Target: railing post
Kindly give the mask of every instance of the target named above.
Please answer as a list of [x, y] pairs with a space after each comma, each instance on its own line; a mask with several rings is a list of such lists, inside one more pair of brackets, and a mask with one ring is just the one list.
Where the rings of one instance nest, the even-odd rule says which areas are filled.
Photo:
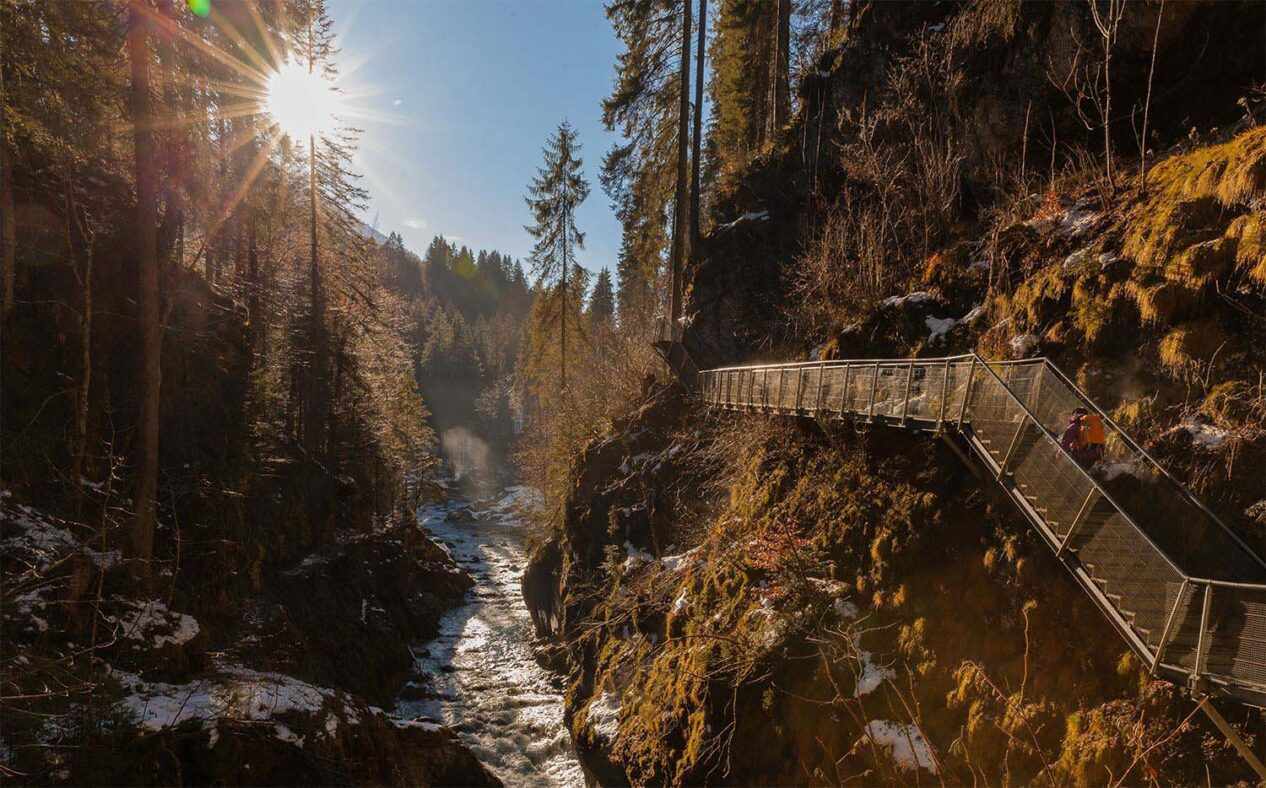
[[818, 383], [814, 410], [815, 414], [820, 414], [822, 406], [824, 385], [825, 382], [824, 377], [825, 366], [824, 362], [820, 362], [818, 369]]
[[1205, 582], [1205, 590], [1202, 608], [1199, 634], [1193, 670], [1191, 679], [1193, 686], [1201, 674], [1205, 672], [1209, 642], [1208, 628], [1211, 606], [1212, 584]]
[[970, 397], [974, 374], [974, 370], [977, 358], [973, 355], [970, 361], [969, 370], [964, 389], [963, 399], [961, 404], [957, 422], [957, 427], [961, 431], [964, 421], [966, 411]]
[[907, 377], [904, 394], [901, 419], [902, 425], [905, 425], [907, 421], [910, 394], [912, 383], [914, 364], [912, 360], [907, 366]]
[[802, 368], [797, 368], [796, 381], [796, 386], [794, 402], [794, 410], [797, 414], [801, 410], [804, 382], [804, 374], [805, 370]]
[[850, 387], [851, 379], [851, 364], [847, 362], [845, 364], [843, 384], [840, 399], [840, 413], [842, 417], [846, 411], [847, 399], [851, 393]]
[[779, 386], [778, 397], [775, 404], [775, 408], [778, 412], [782, 410], [784, 397], [786, 367], [780, 367], [778, 371], [778, 384]]
[[1087, 495], [1069, 527], [1057, 551], [1057, 557], [1061, 557], [1066, 551], [1076, 531], [1089, 513], [1093, 505], [1098, 490], [1093, 487]]
[[937, 421], [937, 429], [938, 433], [942, 431], [944, 422], [947, 401], [949, 382], [950, 360], [947, 358], [944, 363], [942, 385], [942, 390], [940, 399], [938, 416]]
[[880, 368], [879, 362], [875, 362], [873, 367], [872, 384], [871, 388], [867, 415], [869, 420], [873, 420], [874, 416], [874, 408], [876, 391]]
[[1186, 593], [1189, 582], [1189, 578], [1184, 578], [1180, 586], [1173, 606], [1168, 615], [1152, 662], [1150, 672], [1154, 677], [1161, 663], [1164, 650], [1170, 636], [1177, 612]]
[[769, 370], [767, 368], [763, 370], [762, 381], [762, 407], [767, 410], [769, 403], [769, 397], [768, 376]]
[[1013, 454], [1014, 450], [1018, 443], [1029, 420], [1028, 414], [1022, 414], [1022, 418], [1004, 455], [999, 467], [998, 478], [1001, 479], [1007, 474], [1007, 468]]

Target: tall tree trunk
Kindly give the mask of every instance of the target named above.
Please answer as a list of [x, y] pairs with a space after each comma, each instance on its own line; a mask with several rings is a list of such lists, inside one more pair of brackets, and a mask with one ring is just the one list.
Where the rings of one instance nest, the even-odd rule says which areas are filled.
[[[15, 304], [16, 260], [16, 225], [12, 181], [12, 167], [9, 150], [8, 136], [8, 122], [6, 110], [7, 98], [3, 75], [4, 69], [0, 65], [0, 265], [3, 269], [3, 291], [0, 317], [7, 318], [11, 313]], [[0, 47], [4, 42], [0, 36]], [[0, 35], [4, 31], [0, 27]]]
[[72, 487], [75, 491], [75, 510], [77, 519], [82, 517], [84, 487], [82, 481], [86, 458], [88, 441], [88, 423], [92, 366], [91, 356], [93, 295], [92, 285], [93, 263], [93, 244], [88, 240], [86, 228], [80, 217], [69, 178], [66, 179], [65, 192], [67, 246], [81, 286], [81, 308], [79, 324], [80, 358], [80, 372], [76, 395], [74, 430], [74, 442], [71, 473]]
[[568, 275], [569, 258], [568, 251], [568, 230], [570, 218], [570, 208], [564, 201], [563, 221], [561, 295], [561, 313], [560, 320], [561, 324], [560, 339], [560, 393], [565, 393], [567, 385], [566, 381], [567, 361], [566, 342]]
[[157, 255], [157, 228], [155, 148], [153, 130], [146, 11], [142, 6], [144, 0], [134, 0], [128, 35], [128, 48], [131, 71], [131, 108], [134, 131], [137, 209], [138, 294], [142, 352], [142, 392], [139, 430], [140, 470], [136, 495], [136, 514], [131, 533], [131, 549], [134, 574], [146, 581], [150, 578], [155, 524], [159, 450], [161, 371], [161, 332], [159, 308], [159, 269]]
[[690, 67], [692, 0], [685, 0], [682, 11], [683, 15], [680, 72], [679, 116], [677, 150], [677, 174], [674, 209], [674, 223], [670, 259], [671, 272], [670, 331], [667, 339], [676, 340], [682, 309], [682, 264], [686, 251], [689, 209], [687, 203], [688, 173], [688, 148], [690, 140]]
[[790, 22], [791, 0], [777, 0], [777, 20], [775, 44], [772, 62], [772, 73], [771, 86], [772, 94], [771, 129], [769, 137], [773, 139], [776, 134], [787, 122], [789, 110], [789, 84]]
[[325, 393], [327, 350], [324, 328], [324, 313], [323, 292], [319, 262], [317, 197], [317, 183], [315, 161], [315, 135], [309, 135], [309, 196], [310, 284], [311, 312], [310, 317], [311, 365], [309, 371], [309, 384], [305, 399], [308, 404], [308, 410], [304, 420], [305, 446], [312, 457], [320, 457], [322, 453], [323, 437], [326, 421]]
[[701, 220], [700, 216], [701, 190], [700, 176], [701, 168], [702, 117], [706, 46], [707, 0], [699, 0], [699, 12], [697, 40], [693, 137], [692, 144], [692, 166], [690, 212], [690, 239], [692, 255], [697, 254], [701, 234], [700, 230]]

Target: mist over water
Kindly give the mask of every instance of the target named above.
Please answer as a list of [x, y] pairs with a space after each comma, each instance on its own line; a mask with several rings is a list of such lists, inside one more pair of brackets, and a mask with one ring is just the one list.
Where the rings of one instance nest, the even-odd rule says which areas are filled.
[[458, 426], [443, 430], [440, 436], [442, 450], [455, 479], [464, 490], [473, 492], [486, 489], [495, 482], [499, 467], [487, 443], [481, 438], [465, 427]]
[[[535, 633], [519, 587], [527, 555], [518, 505], [535, 497], [533, 490], [512, 487], [475, 502], [456, 498], [446, 503], [424, 506], [418, 511], [418, 520], [477, 581], [465, 603], [442, 619], [439, 637], [416, 650], [418, 673], [424, 676], [422, 699], [401, 701], [396, 710], [403, 716], [425, 716], [451, 726], [481, 761], [509, 786], [584, 786], [585, 780], [563, 719], [561, 680], [542, 669], [533, 659], [530, 646]], [[478, 468], [478, 450], [474, 450], [470, 468]], [[446, 431], [446, 439], [465, 440]], [[483, 443], [476, 438], [468, 447]]]

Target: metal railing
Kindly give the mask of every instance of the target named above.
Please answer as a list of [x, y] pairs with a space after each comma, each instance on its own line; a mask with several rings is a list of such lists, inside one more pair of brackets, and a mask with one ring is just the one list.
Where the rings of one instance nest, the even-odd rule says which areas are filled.
[[[972, 354], [934, 359], [867, 359], [726, 367], [699, 372], [699, 391], [705, 403], [728, 409], [831, 418], [850, 418], [927, 430], [960, 429], [964, 438], [1134, 651], [1158, 675], [1196, 687], [1215, 686], [1248, 703], [1266, 707], [1266, 582], [1266, 564], [1238, 535], [1130, 437], [1080, 389], [1046, 358], [992, 363]], [[1087, 468], [1060, 445], [1058, 435], [1076, 406], [1100, 414], [1107, 438], [1103, 457]]]

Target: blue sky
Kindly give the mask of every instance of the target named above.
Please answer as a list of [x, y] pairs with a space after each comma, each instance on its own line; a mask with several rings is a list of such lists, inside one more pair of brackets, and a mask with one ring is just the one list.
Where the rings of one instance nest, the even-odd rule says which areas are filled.
[[340, 58], [349, 92], [370, 94], [355, 100], [355, 106], [382, 119], [356, 121], [365, 131], [356, 164], [372, 197], [366, 221], [377, 215], [380, 232], [400, 231], [409, 247], [421, 254], [435, 233], [476, 248], [497, 249], [526, 259], [532, 242], [522, 226], [531, 220], [522, 196], [541, 162], [542, 144], [565, 117], [579, 130], [591, 194], [576, 217], [588, 240], [578, 262], [591, 270], [615, 266], [621, 229], [596, 179], [601, 158], [616, 138], [602, 127], [600, 102], [610, 90], [618, 44], [598, 0], [328, 0], [343, 52]]

